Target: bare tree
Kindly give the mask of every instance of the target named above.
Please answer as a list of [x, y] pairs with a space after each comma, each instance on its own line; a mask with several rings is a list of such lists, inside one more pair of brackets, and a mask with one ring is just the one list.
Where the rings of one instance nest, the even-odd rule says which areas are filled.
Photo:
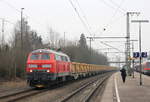
[[53, 48], [54, 49], [59, 47], [59, 36], [60, 34], [52, 29], [53, 28], [49, 28], [49, 33], [48, 31], [49, 36], [49, 40], [50, 48]]
[[[23, 29], [22, 42], [21, 40], [20, 25], [20, 21], [17, 22], [14, 28], [14, 30], [12, 38], [10, 42], [10, 44], [5, 44], [5, 46], [1, 47], [0, 50], [0, 77], [13, 78], [20, 77], [24, 78], [25, 74], [25, 69], [26, 61], [28, 53], [34, 49], [42, 48], [43, 46], [42, 40], [41, 36], [37, 36], [39, 35], [34, 31], [30, 29], [30, 27], [25, 19], [23, 19]], [[23, 44], [20, 43], [23, 42]]]

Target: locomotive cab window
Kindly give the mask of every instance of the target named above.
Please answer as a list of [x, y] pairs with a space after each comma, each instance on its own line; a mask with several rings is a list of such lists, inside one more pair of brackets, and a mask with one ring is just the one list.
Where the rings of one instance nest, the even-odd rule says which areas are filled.
[[50, 58], [49, 54], [42, 54], [41, 57], [42, 60], [46, 60], [50, 59]]
[[32, 60], [38, 60], [39, 58], [39, 54], [32, 54], [30, 58]]

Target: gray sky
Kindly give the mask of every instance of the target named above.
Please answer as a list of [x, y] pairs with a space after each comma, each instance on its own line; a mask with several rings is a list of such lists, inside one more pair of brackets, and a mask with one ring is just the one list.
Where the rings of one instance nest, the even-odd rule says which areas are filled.
[[[0, 0], [0, 18], [4, 18], [12, 22], [12, 23], [16, 23], [16, 21], [20, 19], [20, 12], [18, 11], [21, 7], [25, 8], [24, 12], [24, 16], [28, 18], [27, 19], [32, 28], [33, 29], [37, 31], [44, 39], [47, 37], [48, 28], [51, 27], [62, 35], [59, 36], [63, 36], [63, 33], [66, 32], [66, 38], [69, 39], [79, 39], [81, 33], [83, 33], [87, 36], [90, 36], [89, 32], [86, 30], [78, 16], [69, 1], [70, 0]], [[150, 20], [150, 5], [149, 7], [150, 1], [148, 0], [72, 0], [72, 1], [76, 8], [82, 18], [86, 23], [85, 16], [90, 26], [90, 31], [92, 35], [99, 36], [126, 36], [126, 18], [125, 13], [128, 11], [137, 11], [142, 13], [139, 17], [135, 16], [135, 15], [130, 18], [135, 19], [146, 19]], [[149, 42], [150, 34], [150, 30], [149, 28], [150, 24], [142, 24], [142, 46], [143, 51], [149, 51], [150, 49]], [[131, 24], [131, 39], [138, 39], [138, 24]], [[11, 37], [10, 33], [12, 32], [13, 24], [6, 23], [5, 30], [7, 33], [6, 38]], [[99, 44], [99, 40], [95, 40], [92, 44], [94, 48], [99, 49], [105, 47], [101, 44]], [[124, 45], [120, 43], [108, 43], [118, 48], [123, 51]], [[136, 43], [136, 50], [138, 47], [138, 43]], [[106, 28], [105, 32], [102, 28]], [[1, 30], [1, 25], [0, 28]]]

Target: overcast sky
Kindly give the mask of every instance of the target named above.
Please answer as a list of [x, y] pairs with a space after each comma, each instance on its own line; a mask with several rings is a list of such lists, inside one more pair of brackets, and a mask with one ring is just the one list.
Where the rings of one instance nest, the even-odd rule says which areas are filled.
[[[66, 32], [66, 38], [69, 39], [79, 39], [81, 33], [83, 33], [87, 36], [126, 36], [126, 15], [125, 15], [127, 11], [129, 12], [133, 11], [142, 13], [138, 17], [135, 15], [130, 18], [133, 19], [145, 19], [150, 20], [150, 5], [149, 7], [150, 1], [148, 0], [71, 0], [77, 11], [79, 12], [80, 16], [84, 21], [86, 24], [88, 21], [87, 27], [89, 23], [88, 31], [84, 24], [82, 22], [69, 1], [70, 0], [0, 0], [0, 18], [4, 18], [9, 21], [15, 24], [17, 20], [20, 20], [20, 8], [25, 8], [24, 11], [24, 17], [26, 17], [29, 22], [30, 26], [31, 24], [32, 29], [36, 30], [44, 39], [49, 36], [47, 35], [48, 31], [48, 28], [51, 27], [55, 30], [60, 33], [60, 36], [63, 36], [63, 33]], [[149, 23], [147, 24], [142, 24], [142, 47], [143, 51], [150, 51], [149, 39], [150, 37], [150, 25]], [[131, 39], [138, 39], [138, 24], [131, 24]], [[7, 38], [11, 36], [12, 29], [10, 30], [15, 25], [8, 23], [6, 23], [5, 30], [6, 33], [7, 31], [6, 38]], [[98, 49], [104, 47], [103, 45], [98, 42], [101, 40], [95, 40], [92, 44], [94, 48]], [[124, 47], [123, 43], [120, 42], [119, 44], [113, 43], [109, 43], [109, 44], [118, 48], [122, 51], [124, 51]], [[138, 44], [137, 42], [135, 47], [136, 49], [138, 48]], [[119, 41], [123, 39], [118, 39]], [[111, 40], [109, 39], [104, 39], [107, 40]], [[105, 31], [102, 29], [106, 29]], [[89, 32], [90, 30], [91, 34]], [[0, 28], [1, 30], [1, 25]]]

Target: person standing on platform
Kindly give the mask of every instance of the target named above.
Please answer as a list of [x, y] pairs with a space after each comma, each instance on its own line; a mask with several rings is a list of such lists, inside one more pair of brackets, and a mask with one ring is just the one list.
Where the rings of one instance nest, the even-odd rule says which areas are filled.
[[126, 71], [123, 67], [121, 70], [120, 70], [123, 82], [124, 83], [125, 83], [126, 77], [127, 76]]

